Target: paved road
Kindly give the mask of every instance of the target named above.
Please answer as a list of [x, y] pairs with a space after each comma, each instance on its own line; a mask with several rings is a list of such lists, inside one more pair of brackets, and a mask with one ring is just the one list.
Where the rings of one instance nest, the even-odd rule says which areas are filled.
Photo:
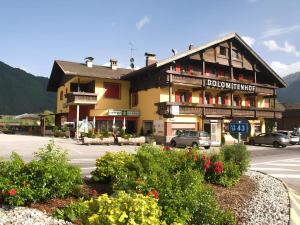
[[108, 151], [112, 152], [121, 151], [134, 152], [137, 146], [126, 145], [128, 146], [121, 146], [113, 145], [109, 146], [101, 145], [83, 145], [72, 139], [67, 139], [44, 137], [35, 136], [15, 135], [10, 135], [0, 134], [0, 157], [8, 159], [12, 151], [15, 151], [23, 157], [25, 161], [33, 160], [34, 155], [32, 154], [40, 148], [45, 146], [50, 140], [54, 140], [54, 143], [60, 146], [64, 149], [66, 149], [69, 155], [70, 161], [72, 164], [77, 165], [81, 167], [84, 175], [89, 175], [90, 171], [94, 169], [95, 164], [95, 160], [99, 157], [103, 155]]
[[251, 158], [251, 169], [264, 172], [270, 175], [278, 178], [282, 180], [287, 185], [289, 192], [291, 209], [290, 210], [290, 225], [300, 225], [300, 146], [290, 146], [287, 148], [273, 149], [275, 148], [250, 146], [248, 148], [250, 152]]

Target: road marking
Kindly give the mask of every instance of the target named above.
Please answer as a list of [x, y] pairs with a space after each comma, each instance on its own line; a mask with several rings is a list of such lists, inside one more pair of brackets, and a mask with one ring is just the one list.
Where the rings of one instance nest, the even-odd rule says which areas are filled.
[[287, 171], [300, 172], [300, 170], [289, 169], [283, 168], [276, 168], [260, 167], [252, 167], [249, 169], [253, 170], [262, 171], [260, 170], [271, 171]]
[[285, 161], [292, 160], [297, 159], [295, 160], [299, 159], [300, 159], [300, 158], [289, 158], [291, 159], [287, 159], [279, 160], [269, 161], [258, 163], [250, 164], [253, 165], [258, 165], [270, 163], [273, 163]]
[[88, 170], [92, 169], [92, 170], [97, 168], [95, 167], [85, 167], [80, 169], [84, 170]]
[[94, 161], [97, 159], [93, 158], [84, 158], [80, 159], [71, 159], [68, 161]]
[[271, 176], [279, 178], [293, 178], [297, 179], [300, 178], [300, 175], [296, 174], [268, 174]]
[[286, 163], [265, 163], [265, 165], [276, 166], [286, 166], [290, 167], [288, 166], [295, 167], [299, 166], [300, 168], [300, 164], [296, 164]]

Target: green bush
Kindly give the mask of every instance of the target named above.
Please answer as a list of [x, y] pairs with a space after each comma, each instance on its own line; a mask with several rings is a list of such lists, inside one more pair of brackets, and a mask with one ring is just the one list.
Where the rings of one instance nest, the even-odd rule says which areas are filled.
[[237, 184], [240, 178], [240, 174], [241, 175], [239, 170], [239, 166], [230, 161], [228, 161], [224, 163], [224, 166], [223, 171], [218, 182], [218, 183], [222, 185], [222, 186], [229, 187], [233, 186]]
[[82, 218], [84, 224], [97, 225], [103, 225], [136, 224], [144, 225], [149, 224], [157, 225], [162, 224], [160, 220], [161, 211], [157, 204], [156, 200], [151, 197], [147, 197], [140, 194], [127, 194], [124, 192], [117, 192], [114, 196], [110, 197], [106, 194], [102, 195], [97, 198], [93, 198], [85, 203], [88, 209], [86, 214]]
[[51, 142], [46, 147], [35, 153], [35, 159], [26, 164], [18, 154], [12, 153], [10, 161], [0, 161], [0, 176], [6, 179], [0, 179], [0, 197], [5, 204], [14, 205], [23, 205], [32, 202], [44, 201], [53, 198], [60, 197], [64, 197], [72, 194], [74, 189], [77, 185], [82, 183], [81, 172], [80, 168], [70, 165], [68, 162], [67, 154]]
[[66, 206], [62, 208], [59, 208], [54, 211], [53, 216], [58, 219], [66, 220], [72, 222], [76, 222], [86, 214], [88, 209], [86, 204], [84, 203], [82, 199], [81, 198], [79, 202], [73, 202]]
[[246, 172], [249, 166], [249, 153], [247, 150], [246, 146], [242, 144], [236, 144], [234, 145], [226, 145], [221, 148], [221, 154], [225, 162], [226, 161], [230, 161], [239, 166], [239, 169], [240, 173]]
[[99, 181], [103, 182], [108, 183], [112, 181], [115, 181], [118, 177], [123, 176], [130, 172], [128, 168], [129, 163], [134, 161], [134, 156], [131, 154], [124, 152], [118, 152], [116, 153], [108, 152], [103, 156], [101, 157], [96, 160], [96, 168], [92, 173], [92, 179], [95, 181]]

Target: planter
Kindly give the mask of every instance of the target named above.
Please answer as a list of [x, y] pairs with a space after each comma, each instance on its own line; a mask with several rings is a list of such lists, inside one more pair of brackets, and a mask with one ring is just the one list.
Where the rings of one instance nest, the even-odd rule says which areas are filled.
[[114, 144], [114, 137], [102, 138], [103, 139], [97, 138], [93, 138], [83, 137], [83, 144], [108, 144], [108, 145], [110, 144]]
[[133, 144], [138, 145], [146, 143], [146, 138], [143, 136], [139, 137], [126, 139], [121, 137], [117, 137], [118, 144], [122, 145], [123, 144]]

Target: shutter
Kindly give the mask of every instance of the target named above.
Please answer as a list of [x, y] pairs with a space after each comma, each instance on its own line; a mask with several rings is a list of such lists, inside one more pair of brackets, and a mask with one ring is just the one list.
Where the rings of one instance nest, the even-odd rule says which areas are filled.
[[239, 96], [238, 101], [238, 106], [241, 106], [241, 98]]
[[188, 93], [187, 94], [187, 102], [191, 103], [192, 101], [192, 93], [190, 92]]
[[209, 99], [209, 104], [213, 104], [213, 98], [210, 94]]
[[193, 69], [192, 65], [188, 65], [188, 72], [192, 72], [193, 70]]
[[204, 104], [204, 103], [203, 99], [204, 101], [203, 96], [201, 93], [199, 96], [199, 104]]
[[175, 71], [177, 72], [181, 72], [180, 64], [179, 66], [178, 63], [175, 67]]
[[176, 91], [178, 92], [175, 92], [175, 102], [180, 102], [180, 92]]
[[229, 106], [229, 97], [227, 96], [225, 96], [225, 105], [228, 106]]
[[218, 104], [219, 96], [217, 94], [215, 97], [215, 104], [217, 105]]
[[249, 99], [247, 97], [245, 100], [245, 106], [248, 107], [249, 107]]
[[269, 108], [270, 107], [269, 100], [268, 99], [264, 99], [264, 104], [265, 108]]
[[238, 76], [238, 80], [243, 80], [243, 74], [239, 74]]

